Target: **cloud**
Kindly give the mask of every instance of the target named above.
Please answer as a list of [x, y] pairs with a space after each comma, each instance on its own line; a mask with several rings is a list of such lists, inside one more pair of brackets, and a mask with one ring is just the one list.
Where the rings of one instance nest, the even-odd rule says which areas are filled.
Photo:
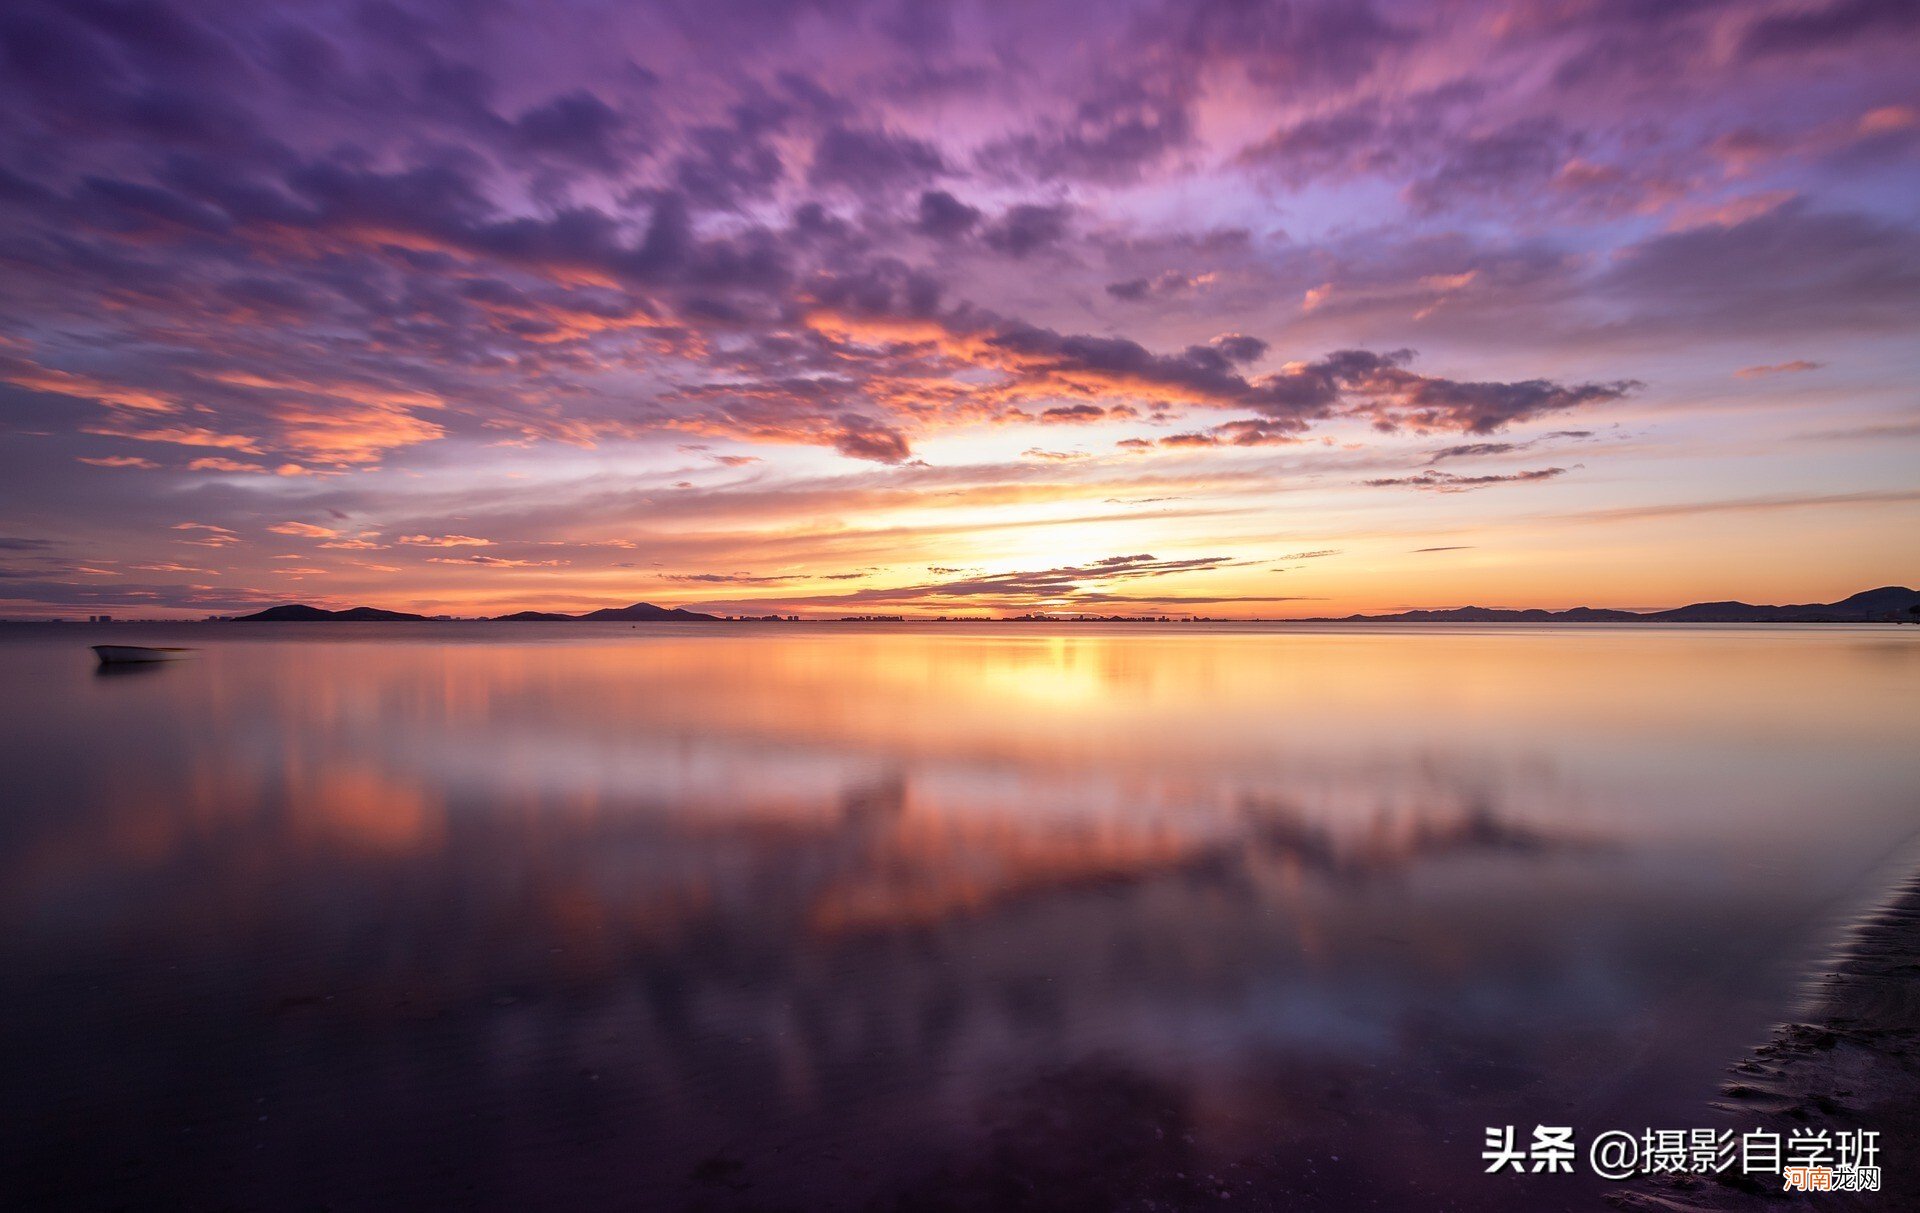
[[1190, 274], [1168, 269], [1150, 278], [1140, 277], [1107, 284], [1104, 289], [1109, 296], [1129, 302], [1141, 302], [1153, 299], [1179, 298], [1189, 296], [1215, 282], [1218, 276], [1212, 273]]
[[1920, 11], [1903, 0], [1835, 0], [1821, 7], [1773, 13], [1749, 25], [1741, 44], [1741, 51], [1748, 57], [1801, 54], [1826, 50], [1877, 34], [1896, 40], [1920, 27]]
[[1492, 131], [1459, 139], [1449, 147], [1439, 165], [1406, 187], [1407, 198], [1416, 211], [1433, 212], [1487, 198], [1504, 198], [1511, 192], [1539, 189], [1567, 164], [1576, 145], [1555, 117], [1537, 115], [1520, 118]]
[[[881, 601], [891, 603], [925, 602], [958, 604], [977, 601], [1000, 605], [1089, 605], [1136, 601], [1114, 592], [1111, 587], [1172, 576], [1210, 572], [1247, 563], [1224, 556], [1159, 559], [1149, 553], [1108, 557], [1085, 564], [991, 574], [977, 574], [922, 584], [859, 591], [833, 600], [843, 602]], [[1173, 601], [1149, 596], [1138, 601]]]
[[1384, 126], [1375, 103], [1365, 102], [1349, 105], [1328, 113], [1306, 117], [1278, 128], [1264, 138], [1241, 149], [1236, 157], [1239, 164], [1278, 174], [1291, 183], [1303, 185], [1323, 176], [1349, 174], [1366, 169], [1390, 168], [1399, 156], [1391, 141], [1379, 139]]
[[[118, 578], [104, 584], [49, 578], [0, 578], [5, 601], [25, 607], [34, 615], [52, 615], [77, 609], [109, 607], [131, 612], [179, 611], [193, 615], [241, 613], [283, 603], [285, 595], [241, 586], [217, 586], [137, 581]], [[83, 566], [75, 571], [88, 572]]]
[[1506, 474], [1493, 474], [1465, 476], [1434, 470], [1424, 471], [1412, 476], [1392, 478], [1378, 478], [1366, 480], [1365, 484], [1371, 487], [1409, 487], [1434, 492], [1453, 493], [1473, 490], [1497, 484], [1539, 482], [1565, 475], [1569, 469], [1562, 467], [1545, 468]]
[[453, 557], [431, 556], [426, 558], [427, 563], [454, 565], [472, 565], [499, 568], [527, 568], [560, 567], [567, 565], [569, 561], [562, 559], [532, 560], [502, 557], [486, 554], [473, 554]]
[[1101, 406], [1083, 403], [1071, 405], [1055, 406], [1042, 410], [1038, 419], [1044, 423], [1081, 423], [1099, 420], [1109, 415], [1109, 410]]
[[1023, 258], [1057, 244], [1066, 237], [1072, 208], [1064, 204], [1020, 204], [1010, 208], [984, 230], [983, 239], [988, 246], [1012, 258]]
[[1885, 439], [1901, 440], [1920, 437], [1920, 417], [1910, 417], [1905, 419], [1879, 423], [1813, 431], [1795, 436], [1799, 440], [1846, 442], [1870, 441]]
[[1195, 135], [1186, 99], [1173, 95], [1156, 95], [1137, 79], [1109, 86], [1080, 102], [1066, 120], [1044, 119], [1033, 128], [986, 147], [980, 158], [987, 168], [1027, 179], [1047, 182], [1075, 179], [1104, 183], [1132, 182], [1176, 152], [1189, 146]]
[[912, 455], [904, 434], [883, 422], [852, 414], [842, 414], [832, 432], [832, 444], [835, 450], [848, 457], [890, 464], [901, 463]]
[[561, 158], [603, 170], [619, 169], [619, 139], [627, 124], [624, 118], [597, 96], [586, 90], [575, 90], [524, 111], [513, 123], [514, 134], [521, 146], [543, 155]]
[[970, 233], [980, 222], [983, 213], [977, 208], [959, 201], [951, 193], [943, 191], [926, 191], [919, 198], [917, 225], [919, 231], [940, 240], [952, 240]]
[[438, 535], [424, 534], [402, 535], [395, 541], [401, 544], [417, 546], [442, 547], [492, 546], [493, 540], [456, 534]]
[[1477, 442], [1450, 446], [1438, 449], [1429, 456], [1428, 463], [1435, 464], [1451, 459], [1484, 457], [1510, 453], [1524, 449], [1531, 444], [1510, 442]]
[[[239, 155], [175, 157], [153, 172], [91, 173], [86, 196], [60, 197], [58, 184], [22, 183], [34, 206], [86, 206], [87, 257], [122, 261], [112, 279], [178, 295], [142, 306], [185, 302], [190, 279], [211, 277], [219, 299], [287, 326], [283, 348], [249, 350], [250, 377], [224, 381], [206, 416], [184, 425], [113, 420], [92, 427], [117, 436], [250, 453], [198, 471], [347, 472], [478, 430], [581, 445], [634, 440], [665, 427], [828, 446], [862, 459], [901, 460], [916, 432], [967, 417], [971, 370], [948, 343], [923, 352], [843, 342], [825, 350], [791, 324], [811, 307], [859, 302], [871, 324], [931, 319], [964, 344], [985, 325], [1020, 325], [971, 300], [946, 301], [960, 268], [910, 264], [892, 191], [912, 188], [907, 227], [939, 240], [1022, 260], [1057, 250], [1065, 263], [1092, 264], [1114, 221], [1054, 196], [1019, 197], [1017, 187], [989, 191], [1000, 209], [993, 218], [930, 179], [962, 176], [967, 156], [903, 96], [891, 117], [797, 69], [719, 85], [698, 115], [662, 110], [662, 63], [631, 67], [629, 80], [586, 79], [559, 92], [512, 82], [513, 56], [485, 67], [426, 54], [419, 89], [401, 98], [364, 93], [345, 42], [316, 34], [297, 59], [337, 64], [311, 82], [365, 123], [365, 149], [262, 142]], [[1266, 81], [1346, 79], [1323, 54], [1354, 68], [1413, 36], [1370, 14], [1302, 10], [1282, 20], [1209, 11], [1156, 28], [1179, 49], [1168, 73], [1061, 74], [1070, 102], [993, 141], [1002, 160], [1111, 185], [1172, 168], [1197, 136], [1189, 115], [1203, 66], [1217, 58]], [[723, 400], [721, 388], [770, 401], [804, 383], [834, 387], [841, 399], [781, 417]], [[1113, 296], [1192, 291], [1215, 275], [1166, 269], [1114, 284]], [[154, 399], [166, 410], [205, 396], [188, 365]], [[311, 351], [342, 340], [355, 357], [324, 359], [329, 368], [353, 366], [351, 383], [320, 374]], [[74, 282], [71, 241], [41, 268], [48, 281]], [[388, 124], [414, 122], [439, 139], [384, 142]], [[648, 349], [644, 363], [594, 343], [613, 333]], [[786, 176], [786, 155], [805, 158], [806, 181]], [[208, 32], [232, 65], [240, 41]], [[1236, 37], [1275, 49], [1250, 59]], [[307, 369], [288, 374], [285, 355], [296, 348]], [[1243, 440], [1280, 438], [1280, 422], [1275, 422]], [[994, 293], [997, 283], [974, 275], [966, 289]], [[630, 180], [642, 160], [654, 170], [638, 188]], [[1243, 244], [1191, 245], [1247, 256]], [[1280, 51], [1314, 46], [1307, 60]], [[852, 410], [869, 424], [838, 424]]]
[[864, 191], [879, 191], [922, 182], [947, 172], [946, 160], [938, 149], [927, 141], [879, 129], [857, 129], [836, 125], [825, 132], [815, 144], [808, 178], [816, 185], [837, 186]]
[[1264, 352], [1264, 344], [1237, 334], [1210, 345], [1193, 345], [1176, 354], [1157, 354], [1125, 338], [1063, 334], [1029, 325], [1008, 327], [983, 339], [985, 348], [1022, 373], [1068, 383], [1095, 379], [1108, 389], [1169, 402], [1239, 407], [1263, 415], [1218, 435], [1186, 436], [1192, 443], [1227, 441], [1248, 445], [1287, 440], [1318, 421], [1342, 415], [1364, 417], [1384, 429], [1448, 430], [1487, 435], [1516, 422], [1622, 398], [1643, 386], [1633, 380], [1565, 385], [1539, 379], [1514, 382], [1471, 382], [1424, 375], [1406, 369], [1413, 351], [1342, 350], [1259, 377], [1245, 378], [1234, 364]]
[[[1696, 440], [1791, 446], [1752, 418], [1791, 399], [1705, 401], [1705, 381], [1802, 373], [1796, 352], [1847, 350], [1847, 428], [1894, 423], [1920, 286], [1920, 227], [1896, 201], [1920, 147], [1909, 84], [1918, 27], [1909, 6], [1862, 0], [1770, 4], [1462, 5], [1151, 0], [1091, 25], [1074, 5], [677, 5], [495, 7], [468, 21], [432, 0], [286, 10], [19, 0], [1, 8], [0, 409], [10, 436], [0, 473], [20, 518], [57, 518], [71, 563], [107, 569], [194, 544], [238, 584], [278, 546], [267, 522], [307, 518], [424, 561], [443, 530], [573, 541], [645, 534], [684, 569], [904, 566], [901, 514], [964, 500], [1043, 526], [1055, 502], [1189, 498], [1193, 515], [1271, 511], [1294, 488], [1539, 452], [1635, 402], [1656, 368], [1663, 425], [1635, 440], [1690, 467]], [[1857, 490], [1860, 455], [1825, 444], [1799, 464], [1813, 489]], [[1647, 504], [1651, 479], [1611, 479], [1623, 506]], [[703, 440], [716, 450], [669, 468], [662, 453]], [[1382, 526], [1421, 499], [1381, 491]], [[663, 538], [644, 523], [671, 515], [683, 529]], [[965, 525], [938, 538], [973, 552]], [[184, 516], [224, 530], [167, 530]]]
[[260, 464], [223, 457], [205, 457], [191, 460], [187, 465], [188, 470], [206, 472], [259, 473], [266, 473], [269, 469]]
[[1802, 359], [1796, 359], [1782, 363], [1750, 366], [1737, 370], [1734, 376], [1744, 379], [1760, 378], [1784, 374], [1807, 373], [1821, 368], [1826, 364]]
[[1164, 436], [1156, 440], [1159, 446], [1175, 448], [1195, 448], [1216, 446], [1220, 444], [1219, 436], [1211, 433], [1191, 432], [1184, 432]]
[[1702, 515], [1767, 513], [1806, 509], [1857, 509], [1863, 506], [1886, 505], [1909, 505], [1920, 501], [1920, 489], [1869, 489], [1849, 492], [1813, 493], [1785, 493], [1725, 499], [1626, 505], [1594, 509], [1565, 517], [1591, 522], [1609, 522], [1683, 518]]
[[1223, 423], [1212, 428], [1208, 436], [1222, 443], [1243, 447], [1298, 443], [1302, 440], [1297, 426], [1290, 421], [1277, 423], [1264, 420], [1243, 419]]
[[1238, 333], [1228, 333], [1213, 338], [1209, 344], [1233, 363], [1249, 363], [1257, 361], [1268, 351], [1268, 343], [1258, 338]]
[[[772, 575], [760, 576], [744, 573], [699, 573], [695, 574], [665, 574], [665, 580], [679, 582], [709, 584], [739, 584], [760, 585], [789, 583], [800, 578], [792, 575]], [[838, 577], [859, 576], [855, 575], [837, 575]]]
[[41, 366], [22, 358], [0, 354], [0, 380], [28, 390], [85, 399], [137, 413], [176, 413], [182, 407], [171, 395], [151, 389], [128, 387], [90, 375]]
[[1597, 289], [1634, 306], [1636, 330], [1661, 328], [1713, 335], [1769, 333], [1802, 339], [1814, 333], [1889, 333], [1912, 327], [1915, 316], [1914, 300], [1920, 297], [1920, 232], [1908, 225], [1860, 212], [1818, 210], [1796, 201], [1728, 224], [1712, 223], [1651, 237], [1622, 251], [1598, 281]]
[[748, 201], [770, 197], [786, 175], [786, 166], [776, 138], [792, 119], [792, 108], [773, 98], [755, 97], [734, 105], [725, 123], [702, 123], [684, 133], [680, 151], [673, 164], [673, 184], [691, 201], [701, 206], [730, 209]]
[[1372, 400], [1375, 423], [1387, 428], [1406, 426], [1420, 430], [1452, 430], [1474, 434], [1492, 434], [1514, 423], [1594, 404], [1614, 402], [1645, 386], [1634, 380], [1564, 385], [1538, 379], [1518, 382], [1464, 382], [1414, 374], [1389, 366], [1355, 383], [1351, 389]]
[[313, 524], [294, 521], [289, 521], [271, 525], [267, 528], [270, 532], [283, 535], [324, 539], [336, 539], [340, 535], [337, 530]]
[[190, 536], [183, 536], [178, 541], [206, 547], [230, 547], [240, 544], [240, 538], [233, 530], [218, 525], [195, 522], [183, 522], [173, 525], [172, 530], [192, 532]]
[[1164, 32], [1183, 53], [1205, 62], [1235, 65], [1254, 83], [1285, 95], [1314, 89], [1348, 87], [1367, 75], [1384, 57], [1413, 40], [1414, 34], [1386, 21], [1368, 1], [1318, 0], [1286, 5], [1255, 5], [1226, 0], [1204, 0], [1191, 4], [1170, 6], [1167, 19], [1172, 28]]

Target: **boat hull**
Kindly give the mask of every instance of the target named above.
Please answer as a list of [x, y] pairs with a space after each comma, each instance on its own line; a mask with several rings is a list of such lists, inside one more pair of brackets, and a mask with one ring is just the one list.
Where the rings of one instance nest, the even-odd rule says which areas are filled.
[[185, 648], [118, 645], [93, 645], [93, 649], [101, 664], [143, 664], [182, 659], [193, 650]]

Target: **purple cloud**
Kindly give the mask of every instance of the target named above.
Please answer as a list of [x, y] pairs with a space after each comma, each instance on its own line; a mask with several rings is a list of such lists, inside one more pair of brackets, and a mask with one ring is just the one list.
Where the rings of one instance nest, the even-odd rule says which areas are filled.
[[[261, 497], [387, 536], [313, 557], [341, 577], [431, 576], [393, 535], [462, 535], [472, 501], [419, 503], [425, 486], [521, 475], [557, 494], [544, 536], [627, 528], [667, 498], [720, 512], [721, 482], [803, 483], [824, 462], [863, 482], [853, 506], [796, 495], [764, 499], [790, 530], [826, 516], [872, 527], [936, 463], [991, 468], [953, 491], [1016, 509], [1078, 492], [1215, 507], [1216, 495], [1336, 481], [1352, 490], [1477, 487], [1435, 465], [1546, 449], [1539, 425], [1686, 418], [1687, 425], [1637, 427], [1636, 444], [1773, 441], [1728, 376], [1776, 410], [1825, 389], [1821, 433], [1896, 435], [1920, 276], [1920, 115], [1910, 87], [1920, 19], [1899, 3], [1542, 5], [1147, 0], [1094, 24], [1073, 4], [637, 5], [460, 8], [428, 0], [232, 7], [20, 0], [0, 8], [0, 467], [10, 492], [0, 528], [157, 593], [129, 551], [181, 521], [226, 528], [214, 574], [182, 574], [164, 602], [186, 610], [216, 574], [274, 592], [255, 550]], [[592, 515], [575, 479], [675, 465], [616, 521]], [[782, 568], [716, 534], [672, 568]], [[1808, 479], [1855, 491], [1839, 452]], [[526, 548], [496, 559], [537, 562], [590, 559]], [[13, 581], [85, 587], [55, 567]], [[811, 556], [877, 566], [884, 551]]]

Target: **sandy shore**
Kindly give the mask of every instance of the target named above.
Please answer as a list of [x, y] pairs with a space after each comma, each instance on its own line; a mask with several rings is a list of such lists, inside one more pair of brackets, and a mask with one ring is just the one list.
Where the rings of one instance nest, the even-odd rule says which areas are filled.
[[1783, 1192], [1759, 1177], [1734, 1172], [1703, 1176], [1663, 1176], [1639, 1182], [1608, 1198], [1618, 1207], [1636, 1210], [1723, 1210], [1784, 1207], [1828, 1209], [1920, 1208], [1920, 873], [1894, 892], [1887, 905], [1855, 922], [1836, 960], [1817, 979], [1802, 1020], [1781, 1025], [1770, 1040], [1731, 1067], [1731, 1076], [1714, 1105], [1739, 1133], [1756, 1128], [1788, 1135], [1793, 1129], [1879, 1130], [1883, 1181], [1879, 1193]]

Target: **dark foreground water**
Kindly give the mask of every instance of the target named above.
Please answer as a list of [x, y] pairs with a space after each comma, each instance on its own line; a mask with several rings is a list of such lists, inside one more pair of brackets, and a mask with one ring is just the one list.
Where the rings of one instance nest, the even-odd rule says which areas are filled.
[[[1920, 819], [1920, 629], [1334, 629], [1119, 627], [212, 625], [193, 628], [0, 627], [0, 1206], [145, 1209], [1550, 1208], [1591, 1206], [1606, 1187], [1589, 1177], [1483, 1175], [1486, 1125], [1637, 1129], [1728, 1125], [1707, 1107], [1727, 1063], [1767, 1036], [1846, 922], [1910, 871]], [[145, 639], [202, 646], [194, 661], [130, 674], [95, 673], [87, 643]]]

